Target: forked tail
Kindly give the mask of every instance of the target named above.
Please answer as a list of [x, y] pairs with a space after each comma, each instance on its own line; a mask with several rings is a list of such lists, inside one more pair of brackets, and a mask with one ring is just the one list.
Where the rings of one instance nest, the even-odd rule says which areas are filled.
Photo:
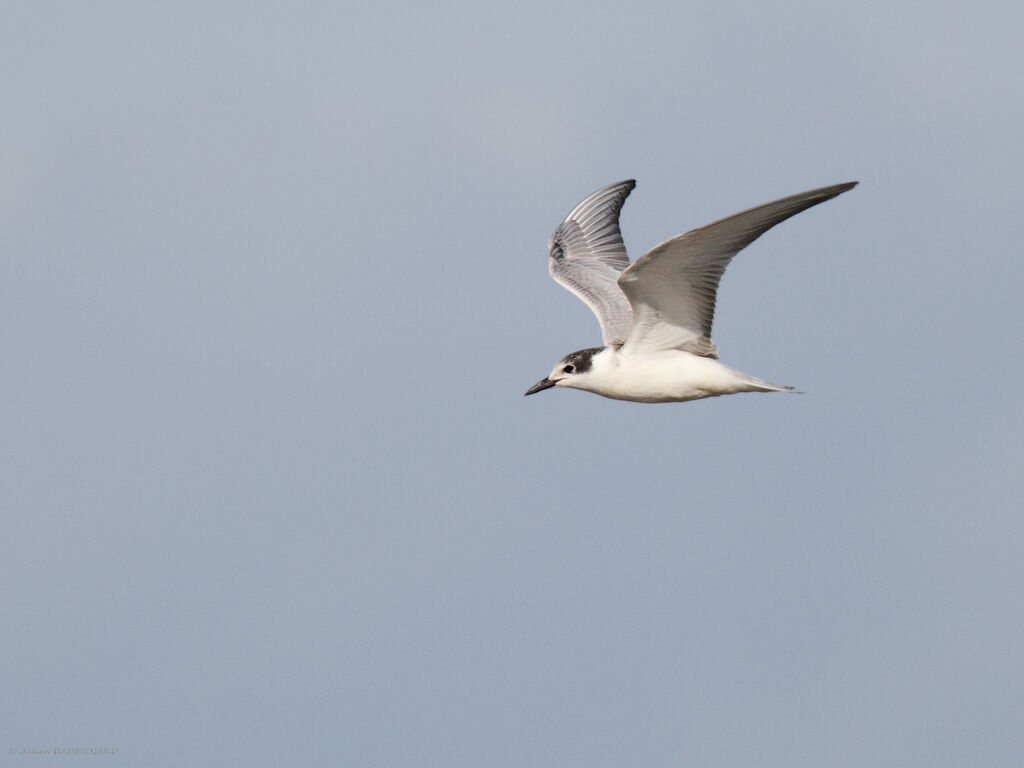
[[779, 385], [753, 376], [739, 371], [735, 371], [749, 388], [745, 391], [772, 392], [786, 392], [796, 394], [806, 394], [794, 387], [785, 385]]

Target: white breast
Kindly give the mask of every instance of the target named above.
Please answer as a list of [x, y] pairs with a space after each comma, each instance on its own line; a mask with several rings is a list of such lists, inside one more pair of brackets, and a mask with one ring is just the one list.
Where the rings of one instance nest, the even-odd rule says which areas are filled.
[[748, 391], [768, 391], [785, 389], [748, 375], [724, 365], [716, 360], [677, 350], [669, 350], [640, 356], [624, 354], [612, 347], [594, 356], [591, 369], [587, 374], [566, 380], [565, 385], [587, 390], [610, 398], [642, 402], [668, 402], [683, 401]]

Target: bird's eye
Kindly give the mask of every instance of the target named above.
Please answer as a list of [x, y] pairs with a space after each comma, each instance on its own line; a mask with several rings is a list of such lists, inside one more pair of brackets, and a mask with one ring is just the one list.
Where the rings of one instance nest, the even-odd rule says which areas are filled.
[[567, 374], [572, 374], [575, 370], [573, 365], [572, 364], [568, 364], [563, 367], [563, 372]]

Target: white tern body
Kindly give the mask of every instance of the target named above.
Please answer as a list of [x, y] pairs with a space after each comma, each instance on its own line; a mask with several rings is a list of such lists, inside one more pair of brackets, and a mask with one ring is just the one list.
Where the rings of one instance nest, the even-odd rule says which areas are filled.
[[643, 402], [674, 402], [742, 392], [796, 391], [791, 387], [777, 385], [721, 364], [711, 333], [718, 284], [728, 263], [738, 252], [777, 223], [854, 187], [854, 182], [816, 189], [753, 208], [663, 242], [630, 266], [618, 224], [619, 211], [636, 182], [630, 180], [604, 187], [581, 202], [557, 228], [551, 238], [549, 268], [554, 279], [580, 297], [594, 311], [601, 325], [605, 346], [580, 350], [564, 357], [548, 376], [526, 391], [527, 395], [554, 387], [572, 387], [616, 399]]

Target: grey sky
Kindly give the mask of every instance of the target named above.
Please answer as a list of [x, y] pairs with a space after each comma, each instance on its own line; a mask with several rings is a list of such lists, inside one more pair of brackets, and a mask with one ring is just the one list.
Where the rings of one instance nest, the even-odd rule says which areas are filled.
[[[1024, 521], [1024, 413], [1019, 399], [1024, 169], [1020, 41], [1024, 8], [1008, 3], [585, 4], [468, 4], [315, 5], [19, 3], [0, 11], [0, 360], [0, 481], [6, 549], [1, 565], [0, 749], [115, 746], [117, 765], [572, 766], [1018, 766], [1024, 758]], [[754, 395], [650, 407], [565, 390], [521, 397], [563, 354], [601, 341], [594, 316], [547, 276], [547, 237], [565, 213], [597, 187], [630, 176], [639, 181], [621, 216], [625, 241], [634, 259], [663, 239], [758, 203], [825, 184], [858, 179], [861, 186], [774, 229], [734, 260], [722, 283], [714, 334], [726, 363], [806, 391], [805, 397]], [[13, 765], [46, 759], [4, 754]]]

